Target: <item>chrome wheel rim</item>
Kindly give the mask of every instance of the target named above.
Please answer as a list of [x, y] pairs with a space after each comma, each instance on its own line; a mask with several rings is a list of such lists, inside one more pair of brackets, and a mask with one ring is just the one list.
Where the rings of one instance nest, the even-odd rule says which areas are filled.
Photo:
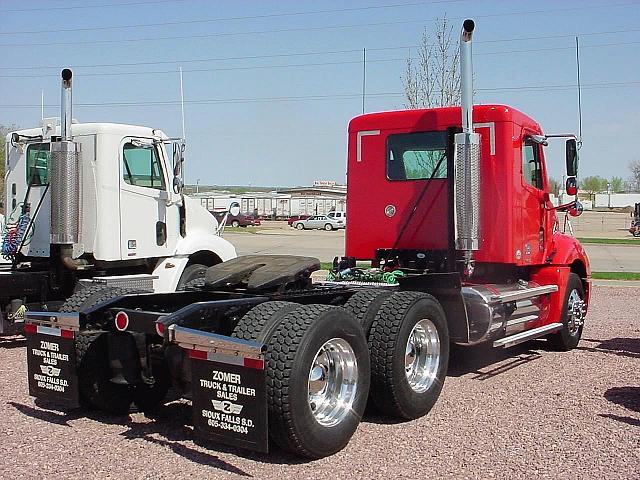
[[348, 342], [340, 338], [333, 338], [324, 343], [315, 356], [310, 368], [308, 382], [308, 398], [309, 406], [314, 417], [319, 424], [328, 427], [335, 425], [341, 422], [351, 410], [356, 396], [358, 375], [356, 356]]
[[418, 393], [423, 393], [429, 389], [435, 381], [440, 363], [440, 338], [435, 324], [430, 319], [421, 319], [413, 328], [410, 334], [406, 345], [405, 354], [405, 371], [407, 380], [412, 390]]
[[586, 312], [586, 302], [581, 297], [577, 289], [573, 289], [569, 295], [567, 309], [567, 329], [571, 335], [575, 335], [584, 324], [584, 319]]

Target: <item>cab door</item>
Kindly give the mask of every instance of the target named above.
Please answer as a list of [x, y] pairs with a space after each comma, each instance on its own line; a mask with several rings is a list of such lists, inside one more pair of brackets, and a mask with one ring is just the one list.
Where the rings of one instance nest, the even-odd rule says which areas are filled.
[[[539, 264], [543, 262], [546, 237], [545, 220], [545, 202], [547, 201], [544, 165], [541, 145], [533, 141], [531, 137], [525, 135], [522, 146], [522, 174], [521, 178], [522, 186], [522, 228], [521, 245], [516, 245], [516, 257], [520, 264]], [[520, 258], [518, 258], [518, 249], [520, 253]]]
[[126, 137], [121, 144], [120, 153], [120, 211], [121, 223], [120, 239], [121, 259], [160, 257], [172, 254], [177, 234], [176, 227], [179, 223], [177, 206], [168, 204], [169, 194], [167, 190], [168, 177], [164, 167], [163, 151], [152, 139]]

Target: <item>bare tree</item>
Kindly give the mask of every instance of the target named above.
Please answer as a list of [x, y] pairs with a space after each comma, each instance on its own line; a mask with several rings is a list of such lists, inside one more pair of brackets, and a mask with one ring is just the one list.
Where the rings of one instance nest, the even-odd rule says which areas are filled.
[[9, 133], [18, 129], [17, 125], [10, 125], [8, 126], [0, 125], [0, 212], [3, 208], [4, 196], [4, 180], [6, 159], [5, 158], [5, 151], [6, 135]]
[[460, 105], [460, 99], [459, 46], [453, 34], [453, 25], [445, 18], [435, 20], [433, 34], [425, 27], [418, 49], [418, 61], [416, 66], [409, 53], [402, 81], [406, 98], [405, 107], [410, 109]]
[[635, 160], [629, 163], [629, 168], [631, 171], [632, 176], [631, 177], [631, 182], [633, 187], [636, 191], [640, 191], [640, 160]]

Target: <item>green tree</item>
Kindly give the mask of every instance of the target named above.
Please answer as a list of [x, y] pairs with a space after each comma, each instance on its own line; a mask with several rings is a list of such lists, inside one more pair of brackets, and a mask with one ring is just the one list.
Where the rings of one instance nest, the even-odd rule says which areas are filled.
[[609, 181], [611, 192], [615, 193], [619, 193], [624, 192], [624, 181], [621, 177], [613, 176]]
[[630, 180], [633, 185], [633, 187], [636, 191], [640, 191], [640, 160], [635, 160], [629, 163], [629, 167], [632, 175]]
[[598, 193], [602, 191], [606, 191], [607, 187], [607, 180], [599, 176], [588, 176], [580, 181], [580, 189], [590, 194]]
[[561, 186], [560, 182], [555, 178], [551, 177], [549, 179], [549, 189], [550, 193], [557, 196], [561, 187]]

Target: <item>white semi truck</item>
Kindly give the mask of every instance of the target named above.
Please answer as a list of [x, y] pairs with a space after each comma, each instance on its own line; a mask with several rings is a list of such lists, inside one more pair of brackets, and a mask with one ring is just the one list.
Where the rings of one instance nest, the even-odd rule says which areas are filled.
[[[205, 208], [182, 193], [183, 139], [171, 139], [159, 129], [112, 123], [76, 123], [72, 121], [71, 83], [73, 74], [66, 68], [62, 73], [61, 119], [44, 119], [42, 127], [12, 132], [7, 136], [5, 186], [5, 220], [0, 237], [4, 263], [0, 264], [0, 335], [20, 333], [25, 310], [33, 308], [55, 310], [72, 294], [83, 287], [90, 296], [93, 284], [158, 292], [172, 292], [194, 279], [203, 276], [207, 267], [236, 257], [235, 247], [217, 235], [217, 221]], [[169, 145], [172, 149], [171, 157], [167, 152]]]

